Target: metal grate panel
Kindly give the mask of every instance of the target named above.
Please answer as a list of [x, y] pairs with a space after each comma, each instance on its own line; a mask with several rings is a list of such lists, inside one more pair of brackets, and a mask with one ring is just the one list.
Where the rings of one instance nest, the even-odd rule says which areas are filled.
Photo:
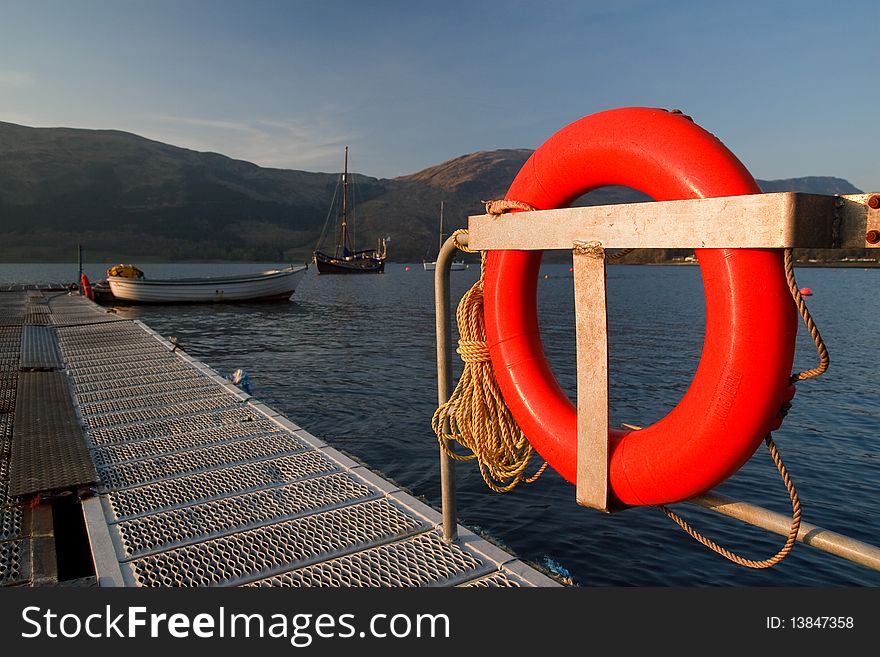
[[92, 367], [81, 370], [74, 365], [70, 370], [76, 383], [93, 383], [116, 379], [124, 379], [130, 376], [152, 376], [161, 375], [153, 381], [162, 381], [168, 379], [170, 374], [193, 372], [200, 373], [197, 369], [185, 361], [180, 360], [163, 363], [157, 363], [148, 367], [131, 368], [125, 372], [120, 371], [119, 365], [106, 365], [99, 367]]
[[23, 560], [29, 546], [29, 542], [22, 540], [14, 540], [0, 543], [0, 586], [7, 586], [20, 583], [23, 583], [27, 581], [23, 566]]
[[127, 462], [99, 468], [100, 480], [106, 489], [126, 488], [165, 478], [208, 469], [238, 462], [245, 462], [270, 456], [284, 455], [304, 449], [305, 445], [291, 434], [280, 434], [266, 438], [255, 438], [217, 445], [136, 461]]
[[[63, 346], [73, 357], [93, 355], [103, 349], [116, 350], [129, 346], [140, 347], [157, 344], [156, 340], [145, 333], [137, 326], [129, 322], [118, 322], [111, 324], [92, 325], [83, 327], [60, 326], [56, 327]], [[110, 327], [113, 331], [101, 331], [105, 327]]]
[[22, 511], [20, 507], [9, 507], [5, 508], [0, 508], [0, 541], [6, 541], [21, 538], [22, 534]]
[[0, 372], [18, 371], [20, 368], [20, 360], [17, 346], [15, 351], [0, 352]]
[[23, 293], [17, 292], [0, 292], [0, 326], [14, 326], [23, 324], [26, 305], [26, 299]]
[[[4, 346], [19, 344], [20, 340], [21, 326], [0, 326], [0, 345]], [[3, 312], [4, 307], [0, 305], [0, 312]]]
[[251, 586], [296, 587], [414, 587], [443, 585], [491, 568], [454, 544], [446, 544], [439, 535], [432, 531], [407, 539], [302, 568], [253, 583]]
[[0, 376], [4, 372], [11, 372], [18, 371], [20, 364], [21, 326], [0, 326]]
[[82, 325], [118, 322], [125, 321], [124, 319], [109, 313], [105, 314], [93, 313], [80, 313], [54, 312], [50, 317], [51, 323], [57, 326]]
[[131, 321], [124, 320], [89, 324], [77, 326], [58, 326], [57, 329], [64, 341], [65, 346], [70, 349], [71, 353], [88, 355], [97, 353], [102, 348], [117, 349], [126, 346], [141, 346], [151, 344], [161, 346], [155, 338], [144, 330], [141, 326]]
[[97, 482], [97, 474], [90, 458], [69, 392], [66, 375], [56, 372], [28, 372], [19, 374], [15, 418], [12, 435], [13, 448], [10, 464], [9, 494], [18, 496], [88, 484]]
[[10, 414], [0, 414], [0, 506], [12, 505], [20, 503], [17, 497], [9, 495], [9, 463], [11, 452], [11, 442], [13, 419]]
[[116, 527], [121, 539], [122, 548], [126, 557], [139, 556], [231, 532], [331, 508], [377, 496], [368, 486], [354, 480], [347, 474], [340, 473], [309, 479], [284, 486], [260, 490], [120, 522]]
[[115, 517], [121, 519], [172, 508], [243, 492], [292, 482], [299, 479], [338, 471], [338, 467], [329, 459], [318, 452], [308, 451], [288, 456], [243, 464], [161, 481], [129, 489], [111, 491], [105, 496]]
[[18, 374], [17, 372], [12, 372], [0, 371], [0, 415], [5, 414], [10, 414], [14, 411], [16, 395]]
[[129, 562], [130, 575], [135, 583], [142, 586], [200, 586], [240, 583], [256, 577], [265, 576], [335, 554], [341, 554], [404, 536], [426, 528], [422, 522], [410, 517], [382, 498], [322, 513], [285, 521], [175, 549]]
[[101, 366], [85, 369], [81, 371], [72, 363], [71, 371], [77, 383], [87, 383], [100, 382], [116, 378], [126, 378], [131, 374], [137, 376], [166, 374], [180, 372], [187, 372], [198, 371], [191, 365], [182, 360], [163, 363], [157, 363], [148, 367], [132, 368], [125, 372], [121, 372], [119, 365], [109, 366]]
[[70, 326], [58, 327], [58, 331], [66, 337], [71, 347], [75, 349], [88, 351], [103, 346], [118, 346], [128, 341], [144, 342], [155, 339], [132, 321], [117, 321], [119, 322], [102, 323], [76, 326]]
[[34, 304], [30, 303], [26, 306], [25, 311], [24, 320], [25, 324], [38, 325], [47, 325], [51, 324], [51, 312], [48, 306], [44, 304]]
[[52, 322], [57, 325], [74, 324], [88, 324], [120, 321], [124, 319], [117, 316], [114, 311], [91, 304], [78, 295], [60, 294], [48, 299], [48, 303], [52, 310]]
[[73, 356], [69, 361], [72, 369], [75, 369], [78, 374], [87, 375], [95, 371], [103, 371], [108, 369], [115, 372], [117, 376], [125, 376], [126, 372], [132, 370], [144, 370], [149, 371], [155, 368], [170, 365], [189, 365], [187, 363], [171, 352], [162, 348], [157, 342], [156, 350], [129, 355], [125, 354], [118, 356], [108, 354], [105, 358], [86, 360]]
[[58, 348], [55, 331], [51, 326], [37, 326], [27, 325], [23, 327], [21, 339], [20, 368], [24, 370], [48, 370], [61, 369], [63, 365]]
[[[8, 467], [5, 467], [6, 471], [2, 473], [2, 477], [0, 477], [0, 506], [11, 506], [20, 504], [22, 502], [21, 498], [14, 496], [10, 496], [8, 493], [8, 481], [7, 477], [8, 473]], [[0, 467], [0, 471], [5, 468]]]
[[58, 327], [58, 332], [64, 338], [64, 343], [74, 350], [89, 352], [104, 346], [119, 346], [131, 341], [143, 343], [154, 339], [139, 326], [129, 321], [122, 321], [113, 323], [104, 323], [92, 325]]
[[128, 342], [124, 344], [107, 344], [98, 349], [91, 348], [77, 350], [66, 348], [65, 353], [71, 363], [77, 367], [86, 367], [109, 362], [136, 362], [153, 357], [165, 356], [175, 360], [177, 357], [155, 340], [150, 339], [149, 341]]
[[190, 378], [172, 382], [120, 388], [108, 388], [104, 387], [96, 391], [84, 392], [78, 392], [77, 397], [83, 410], [90, 404], [101, 402], [132, 405], [143, 399], [151, 400], [154, 396], [165, 395], [179, 395], [181, 399], [187, 398], [191, 395], [195, 395], [226, 389], [214, 381], [201, 377], [199, 378]]
[[74, 387], [77, 393], [88, 392], [127, 390], [138, 390], [142, 385], [169, 384], [175, 384], [179, 382], [205, 381], [204, 373], [194, 369], [186, 369], [177, 372], [137, 375], [116, 379], [97, 379], [93, 381], [85, 382], [74, 381]]
[[92, 456], [96, 466], [103, 466], [167, 454], [189, 449], [254, 437], [286, 433], [286, 431], [273, 422], [266, 420], [235, 425], [231, 425], [168, 437], [155, 438], [145, 440], [97, 446], [92, 448]]
[[259, 419], [255, 412], [246, 408], [236, 408], [231, 410], [209, 412], [177, 418], [162, 418], [137, 424], [107, 429], [94, 429], [89, 432], [89, 436], [94, 445], [99, 445], [176, 435], [197, 431], [211, 427], [221, 427], [227, 425], [235, 425], [255, 421]]
[[[214, 383], [213, 387], [140, 395], [135, 397], [113, 398], [92, 402], [85, 402], [78, 396], [80, 403], [80, 410], [83, 416], [88, 416], [88, 426], [99, 426], [104, 420], [119, 417], [125, 413], [130, 413], [133, 406], [145, 415], [152, 409], [154, 415], [164, 416], [182, 414], [189, 411], [174, 412], [169, 409], [184, 403], [191, 405], [194, 410], [203, 410], [207, 408], [232, 406], [241, 405], [243, 400]], [[106, 422], [106, 426], [117, 422]]]
[[0, 308], [0, 326], [19, 326], [23, 324], [25, 312], [23, 307], [19, 309], [14, 307], [5, 306]]
[[132, 353], [125, 350], [119, 350], [118, 355], [108, 350], [102, 358], [85, 358], [79, 355], [71, 354], [70, 361], [71, 366], [85, 374], [97, 368], [112, 366], [119, 370], [123, 365], [125, 369], [150, 369], [158, 365], [182, 362], [179, 357], [156, 342], [154, 348]]
[[135, 423], [150, 422], [156, 420], [163, 420], [212, 411], [219, 411], [237, 408], [244, 406], [242, 400], [230, 394], [217, 394], [179, 403], [154, 406], [139, 405], [134, 409], [114, 412], [104, 403], [92, 405], [100, 410], [97, 414], [90, 413], [84, 417], [84, 422], [87, 428], [94, 429], [123, 426]]
[[523, 586], [518, 581], [513, 579], [504, 571], [499, 571], [489, 575], [473, 580], [464, 583], [458, 586], [477, 588], [514, 588]]

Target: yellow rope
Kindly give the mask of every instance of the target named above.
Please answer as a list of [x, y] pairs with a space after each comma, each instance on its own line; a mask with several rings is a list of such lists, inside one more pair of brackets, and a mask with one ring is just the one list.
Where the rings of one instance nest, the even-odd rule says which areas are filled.
[[814, 368], [793, 374], [790, 379], [792, 383], [816, 377], [824, 373], [830, 365], [830, 358], [827, 348], [809, 311], [795, 279], [792, 248], [787, 248], [784, 253], [784, 262], [787, 282], [800, 314], [815, 344], [819, 358], [819, 364]]
[[742, 557], [723, 547], [698, 532], [685, 520], [665, 506], [658, 507], [672, 520], [680, 526], [683, 530], [700, 543], [731, 561], [745, 567], [756, 569], [762, 569], [771, 567], [779, 563], [789, 554], [795, 543], [799, 532], [801, 521], [801, 508], [796, 489], [788, 474], [781, 457], [769, 433], [765, 438], [765, 443], [789, 493], [792, 506], [792, 523], [785, 543], [776, 554], [766, 560], [753, 560]]
[[[530, 484], [546, 469], [546, 463], [530, 478], [524, 473], [534, 451], [503, 400], [492, 367], [486, 338], [483, 309], [483, 280], [485, 253], [481, 254], [481, 277], [461, 299], [456, 312], [456, 319], [460, 336], [457, 351], [464, 364], [464, 370], [449, 400], [438, 408], [432, 419], [432, 427], [444, 451], [452, 458], [460, 461], [477, 459], [484, 482], [495, 492], [508, 492], [523, 480]], [[453, 441], [465, 448], [467, 453], [461, 454], [451, 449]], [[460, 230], [453, 233], [453, 237], [468, 232]], [[458, 245], [459, 249], [470, 252], [468, 248]], [[516, 209], [526, 209], [517, 204]], [[499, 209], [496, 214], [506, 210]]]

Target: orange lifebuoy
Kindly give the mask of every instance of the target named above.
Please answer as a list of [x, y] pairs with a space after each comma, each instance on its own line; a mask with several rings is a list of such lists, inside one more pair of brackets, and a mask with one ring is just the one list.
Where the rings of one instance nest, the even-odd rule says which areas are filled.
[[94, 300], [94, 293], [87, 276], [84, 272], [81, 276], [81, 282], [84, 295], [91, 300]]
[[[782, 251], [767, 249], [697, 249], [706, 298], [706, 326], [704, 347], [693, 382], [676, 407], [657, 423], [637, 431], [609, 430], [609, 492], [625, 505], [669, 504], [705, 492], [731, 475], [749, 459], [768, 432], [780, 426], [780, 409], [795, 393], [789, 382], [797, 327], [796, 309], [784, 276]], [[683, 115], [651, 108], [622, 108], [585, 117], [560, 130], [535, 151], [514, 179], [506, 197], [542, 209], [563, 208], [588, 191], [607, 185], [621, 185], [640, 190], [658, 201], [753, 194], [762, 191], [742, 163], [717, 139]], [[486, 260], [484, 294], [486, 334], [493, 368], [506, 404], [538, 453], [569, 482], [576, 483], [577, 412], [554, 376], [544, 354], [537, 321], [536, 297], [541, 251], [491, 251]]]

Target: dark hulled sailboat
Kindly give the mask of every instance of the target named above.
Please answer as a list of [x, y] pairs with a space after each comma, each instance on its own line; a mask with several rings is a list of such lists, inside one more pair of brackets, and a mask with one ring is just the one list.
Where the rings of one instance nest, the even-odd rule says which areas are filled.
[[348, 225], [348, 177], [347, 173], [348, 163], [348, 146], [345, 150], [344, 168], [341, 179], [342, 187], [342, 199], [340, 204], [339, 221], [337, 235], [337, 241], [333, 255], [315, 249], [313, 259], [319, 274], [344, 274], [383, 273], [387, 254], [385, 240], [380, 240], [378, 248], [357, 251], [352, 248]]

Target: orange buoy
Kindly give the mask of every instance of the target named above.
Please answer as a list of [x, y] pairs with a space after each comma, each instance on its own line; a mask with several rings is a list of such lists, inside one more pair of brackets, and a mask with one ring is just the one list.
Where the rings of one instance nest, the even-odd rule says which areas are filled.
[[808, 287], [804, 287], [800, 289], [800, 292], [802, 296], [812, 296], [812, 290]]
[[[719, 484], [746, 463], [768, 433], [781, 425], [780, 408], [795, 394], [790, 381], [798, 316], [784, 274], [782, 250], [761, 249], [697, 249], [696, 254], [702, 270], [706, 300], [705, 342], [699, 365], [688, 391], [671, 412], [654, 424], [638, 431], [609, 430], [609, 493], [626, 505], [658, 505], [687, 499]], [[647, 108], [623, 108], [587, 116], [558, 131], [533, 153], [515, 178], [506, 196], [540, 210], [564, 207], [591, 190], [610, 184], [638, 189], [658, 201], [754, 194], [762, 192], [748, 170], [719, 140], [682, 114]], [[493, 369], [506, 404], [537, 452], [568, 481], [577, 483], [577, 411], [553, 374], [541, 344], [536, 307], [537, 281], [541, 259], [541, 251], [488, 251], [485, 268], [484, 307], [486, 335]]]

